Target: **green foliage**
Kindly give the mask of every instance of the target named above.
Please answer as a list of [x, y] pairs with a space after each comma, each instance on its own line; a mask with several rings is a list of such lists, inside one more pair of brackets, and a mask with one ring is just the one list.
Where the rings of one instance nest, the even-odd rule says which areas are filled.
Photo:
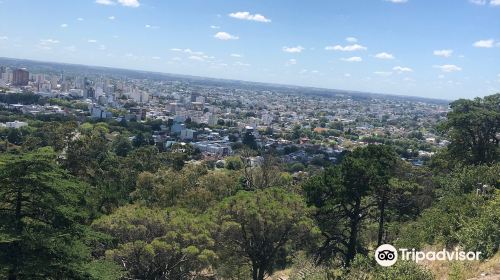
[[108, 280], [116, 280], [123, 279], [125, 274], [121, 267], [117, 264], [111, 261], [103, 259], [104, 260], [96, 260], [86, 265], [86, 269], [90, 275], [91, 279]]
[[411, 261], [398, 261], [396, 264], [388, 268], [383, 268], [379, 270], [379, 272], [374, 275], [373, 279], [376, 280], [434, 280], [435, 278], [432, 273], [432, 272], [427, 269], [426, 268]]
[[231, 255], [240, 258], [244, 258], [252, 265], [252, 279], [257, 280], [262, 280], [266, 275], [270, 275], [273, 271], [278, 252], [288, 244], [296, 248], [307, 246], [316, 231], [313, 221], [309, 218], [310, 212], [301, 197], [276, 188], [269, 188], [252, 192], [240, 191], [235, 196], [225, 199], [219, 206], [215, 215], [215, 221], [220, 226], [218, 236], [220, 251], [223, 256]]
[[358, 254], [354, 259], [351, 266], [345, 269], [340, 269], [335, 272], [338, 274], [338, 279], [347, 280], [360, 280], [358, 279], [370, 280], [434, 280], [435, 278], [431, 271], [423, 266], [411, 261], [399, 261], [394, 265], [390, 267], [384, 267], [377, 265], [373, 258], [364, 255]]
[[45, 278], [60, 279], [64, 278], [83, 279], [86, 274], [82, 266], [89, 256], [89, 250], [83, 242], [85, 230], [82, 224], [86, 218], [86, 212], [81, 210], [83, 197], [86, 186], [80, 183], [70, 176], [57, 165], [55, 155], [51, 149], [41, 149], [32, 153], [28, 153], [18, 156], [1, 156], [0, 161], [0, 204], [2, 215], [0, 222], [0, 261], [9, 279], [24, 278], [22, 279]]
[[114, 237], [116, 241], [116, 245], [106, 251], [106, 259], [111, 260], [120, 265], [125, 269], [128, 277], [144, 279], [193, 279], [202, 274], [216, 258], [213, 248], [214, 243], [209, 230], [211, 226], [209, 221], [200, 216], [196, 217], [182, 210], [166, 211], [134, 206], [127, 206], [118, 209], [115, 213], [101, 218], [94, 222], [93, 227], [98, 230]]
[[497, 191], [494, 199], [488, 201], [483, 205], [480, 208], [476, 216], [470, 218], [465, 220], [462, 227], [457, 234], [457, 238], [461, 246], [470, 251], [478, 251], [482, 252], [482, 259], [492, 257], [500, 248], [500, 191]]
[[461, 99], [451, 103], [451, 107], [452, 111], [448, 113], [448, 119], [442, 125], [441, 129], [448, 134], [451, 139], [451, 143], [449, 147], [450, 154], [456, 159], [467, 164], [481, 164], [498, 162], [500, 158], [500, 140], [497, 136], [498, 131], [500, 131], [500, 93], [472, 100]]
[[367, 218], [370, 211], [376, 207], [379, 211], [379, 229], [378, 238], [380, 243], [384, 227], [384, 220], [387, 214], [384, 209], [389, 208], [386, 204], [394, 192], [390, 187], [389, 181], [395, 172], [395, 167], [397, 163], [397, 156], [389, 147], [372, 145], [363, 148], [359, 148], [348, 154], [342, 161], [340, 165], [326, 170], [320, 175], [312, 178], [303, 186], [309, 203], [318, 208], [316, 218], [325, 238], [324, 243], [319, 252], [321, 260], [326, 260], [337, 257], [342, 257], [347, 267], [363, 245], [360, 239], [360, 227]]
[[236, 156], [232, 156], [234, 157], [229, 157], [225, 158], [225, 168], [231, 170], [239, 170], [243, 168], [243, 163], [240, 157]]
[[112, 147], [117, 156], [125, 157], [132, 151], [133, 147], [131, 141], [127, 138], [122, 135], [120, 135], [113, 141], [112, 146]]
[[253, 150], [255, 150], [258, 148], [257, 143], [255, 137], [252, 132], [246, 132], [243, 137], [242, 140], [242, 144], [249, 148]]

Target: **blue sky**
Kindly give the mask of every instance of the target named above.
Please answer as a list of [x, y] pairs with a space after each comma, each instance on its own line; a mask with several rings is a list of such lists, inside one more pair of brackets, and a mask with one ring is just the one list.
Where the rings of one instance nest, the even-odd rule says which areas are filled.
[[451, 99], [489, 95], [500, 90], [500, 0], [273, 0], [73, 0], [69, 1], [43, 0], [0, 0], [0, 56], [154, 71], [256, 81]]

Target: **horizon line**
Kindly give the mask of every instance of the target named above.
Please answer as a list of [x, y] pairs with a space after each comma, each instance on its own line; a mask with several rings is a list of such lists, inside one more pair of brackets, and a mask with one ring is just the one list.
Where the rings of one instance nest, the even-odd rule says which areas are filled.
[[195, 75], [166, 72], [162, 72], [149, 70], [145, 70], [98, 65], [91, 65], [78, 63], [62, 62], [50, 61], [26, 58], [17, 58], [0, 56], [0, 59], [13, 60], [27, 61], [39, 63], [46, 63], [66, 65], [94, 68], [105, 68], [113, 70], [123, 70], [133, 72], [140, 72], [164, 75], [177, 76], [184, 76], [187, 78], [193, 78], [204, 79], [219, 80], [227, 82], [241, 82], [265, 85], [270, 85], [276, 87], [290, 87], [319, 90], [338, 91], [343, 91], [347, 93], [357, 93], [384, 96], [388, 96], [404, 98], [415, 98], [439, 101], [445, 101], [450, 103], [463, 98], [446, 99], [420, 96], [388, 93], [369, 92], [365, 91], [344, 89], [339, 89], [322, 87], [290, 84], [286, 84], [271, 82], [267, 82], [248, 80], [241, 80], [225, 78], [221, 78], [208, 76], [199, 76]]

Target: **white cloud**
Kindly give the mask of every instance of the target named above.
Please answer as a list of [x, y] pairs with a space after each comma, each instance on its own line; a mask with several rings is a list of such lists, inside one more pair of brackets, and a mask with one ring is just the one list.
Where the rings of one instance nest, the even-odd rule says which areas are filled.
[[96, 0], [95, 3], [103, 5], [115, 5], [116, 3], [110, 0]]
[[159, 26], [152, 25], [148, 24], [147, 25], [146, 23], [145, 28], [152, 29], [159, 29]]
[[246, 12], [240, 12], [230, 13], [229, 15], [230, 17], [242, 20], [247, 20], [261, 22], [267, 23], [271, 22], [271, 20], [260, 14], [252, 14], [248, 12], [244, 11]]
[[487, 0], [469, 0], [470, 3], [478, 5], [485, 5], [487, 2]]
[[373, 73], [376, 75], [383, 76], [385, 77], [393, 75], [392, 74], [392, 72], [382, 71], [377, 71]]
[[344, 51], [350, 51], [348, 52], [355, 51], [365, 50], [368, 49], [364, 46], [357, 44], [351, 44], [353, 45], [341, 46], [342, 45], [329, 46], [325, 47], [325, 50]]
[[351, 43], [355, 43], [359, 40], [357, 38], [353, 37], [347, 37], [346, 40], [347, 42]]
[[344, 77], [351, 77], [351, 74], [350, 73], [346, 73], [345, 72]]
[[362, 62], [362, 58], [360, 57], [358, 57], [354, 56], [356, 57], [342, 58], [341, 60], [348, 62]]
[[123, 6], [127, 7], [131, 7], [136, 8], [140, 6], [140, 4], [138, 0], [117, 0], [117, 2], [116, 2], [112, 0], [96, 0], [95, 3], [108, 6], [115, 5], [118, 3]]
[[109, 16], [108, 19], [110, 20], [114, 20], [117, 18], [114, 16]]
[[59, 42], [60, 41], [53, 39], [41, 39], [40, 42], [41, 45], [58, 44]]
[[239, 58], [243, 57], [243, 55], [235, 53], [230, 54], [231, 57]]
[[400, 73], [405, 72], [413, 72], [413, 69], [409, 68], [410, 67], [395, 66], [394, 68], [393, 66], [393, 70]]
[[198, 51], [194, 51], [188, 48], [184, 49], [177, 48], [173, 48], [169, 50], [177, 52], [182, 52], [193, 55], [202, 56], [204, 55], [204, 52]]
[[215, 34], [214, 37], [220, 40], [226, 40], [224, 41], [231, 40], [238, 40], [239, 38], [238, 36], [232, 35], [226, 32], [219, 32]]
[[451, 72], [455, 72], [462, 71], [462, 68], [455, 65], [445, 64], [447, 65], [434, 65], [434, 68], [437, 68], [444, 72], [450, 73]]
[[97, 40], [93, 39], [90, 39], [86, 41], [89, 43], [97, 43]]
[[304, 49], [304, 47], [303, 47], [299, 45], [300, 46], [292, 47], [286, 47], [286, 46], [282, 48], [283, 51], [289, 53], [301, 53]]
[[285, 65], [288, 66], [295, 65], [297, 64], [297, 60], [295, 59], [289, 59], [286, 63]]
[[234, 63], [234, 65], [239, 66], [248, 67], [252, 65], [245, 63], [238, 61]]
[[209, 27], [212, 29], [220, 29], [220, 26], [212, 25]]
[[135, 8], [140, 6], [140, 4], [138, 0], [118, 0], [118, 4], [119, 3], [124, 6], [128, 7], [132, 7]]
[[76, 19], [78, 20], [76, 21], [84, 21], [84, 19], [80, 17]]
[[375, 55], [375, 57], [379, 59], [390, 60], [394, 59], [394, 56], [392, 54], [384, 52], [382, 52]]
[[500, 6], [500, 0], [491, 0], [490, 3], [491, 6]]
[[68, 26], [68, 24], [64, 23], [59, 26], [62, 28], [67, 28]]
[[6, 36], [0, 36], [0, 40], [7, 40], [10, 39]]
[[397, 3], [395, 4], [400, 4], [408, 2], [408, 0], [385, 0], [386, 2]]
[[435, 56], [450, 57], [452, 55], [453, 51], [454, 50], [448, 49], [444, 49], [442, 50], [434, 50], [433, 53]]
[[485, 39], [487, 40], [482, 40], [476, 41], [473, 45], [474, 47], [481, 48], [492, 48], [494, 46], [495, 40], [493, 39]]
[[44, 50], [52, 50], [52, 47], [55, 45], [61, 43], [57, 40], [53, 39], [41, 39], [37, 47]]
[[199, 56], [189, 56], [188, 59], [198, 61], [204, 61], [204, 58]]
[[162, 57], [154, 56], [152, 57], [151, 58], [151, 59], [156, 60], [160, 60], [161, 58]]

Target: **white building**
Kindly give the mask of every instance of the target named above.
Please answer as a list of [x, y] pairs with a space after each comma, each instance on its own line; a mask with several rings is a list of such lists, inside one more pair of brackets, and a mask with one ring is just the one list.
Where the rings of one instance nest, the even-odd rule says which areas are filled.
[[5, 125], [7, 128], [11, 128], [18, 129], [20, 128], [29, 125], [25, 122], [21, 122], [16, 120], [12, 122], [6, 122]]

